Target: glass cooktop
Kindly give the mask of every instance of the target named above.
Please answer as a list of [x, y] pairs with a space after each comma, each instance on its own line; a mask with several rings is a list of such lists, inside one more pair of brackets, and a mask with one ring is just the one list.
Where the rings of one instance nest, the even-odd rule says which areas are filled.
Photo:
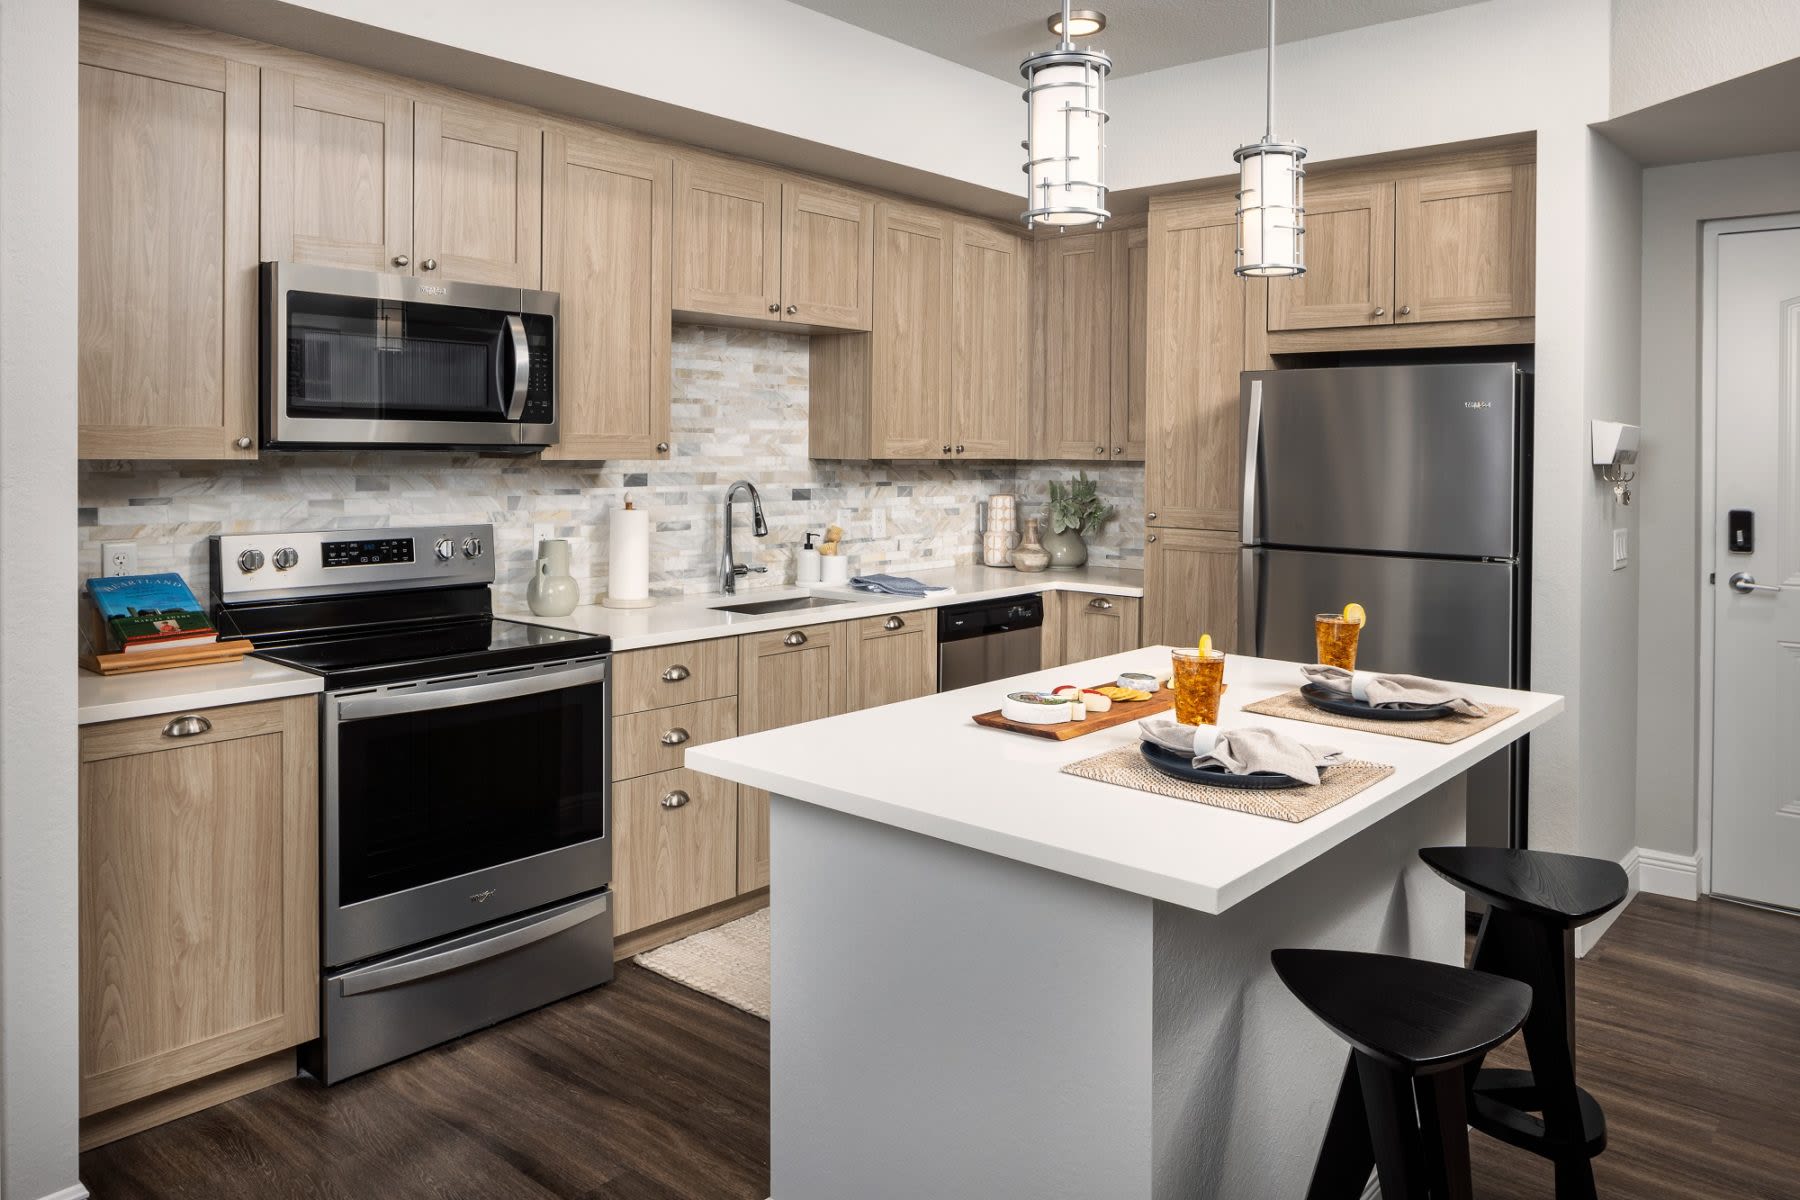
[[611, 651], [611, 638], [494, 618], [479, 618], [308, 640], [257, 648], [254, 656], [324, 676], [326, 689], [334, 691], [497, 668], [588, 657]]

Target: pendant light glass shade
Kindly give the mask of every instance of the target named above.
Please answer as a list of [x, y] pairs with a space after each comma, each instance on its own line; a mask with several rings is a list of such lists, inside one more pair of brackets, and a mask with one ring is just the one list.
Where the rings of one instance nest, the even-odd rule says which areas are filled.
[[1235, 274], [1255, 278], [1304, 275], [1304, 213], [1303, 192], [1305, 147], [1277, 141], [1273, 135], [1273, 117], [1275, 25], [1274, 0], [1268, 0], [1268, 41], [1265, 93], [1265, 132], [1260, 142], [1242, 147], [1233, 154], [1241, 175], [1237, 211], [1239, 227]]
[[[1026, 85], [1023, 96], [1028, 108], [1025, 172], [1028, 178], [1027, 210], [1021, 215], [1028, 225], [1073, 226], [1102, 224], [1111, 215], [1106, 206], [1105, 163], [1105, 81], [1112, 64], [1104, 52], [1075, 48], [1066, 32], [1059, 46], [1027, 57], [1020, 66]], [[1063, 28], [1068, 29], [1068, 11], [1065, 4]]]

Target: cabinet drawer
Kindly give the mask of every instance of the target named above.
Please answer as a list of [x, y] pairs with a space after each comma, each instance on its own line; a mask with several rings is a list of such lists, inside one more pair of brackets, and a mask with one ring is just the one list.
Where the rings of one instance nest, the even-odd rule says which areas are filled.
[[616, 935], [664, 921], [733, 897], [737, 892], [737, 858], [738, 791], [735, 784], [680, 768], [623, 782], [614, 789], [614, 889], [617, 907]]
[[736, 695], [738, 690], [737, 638], [724, 638], [624, 652], [614, 655], [613, 711], [616, 715]]
[[687, 748], [738, 735], [737, 700], [729, 697], [614, 717], [613, 723], [612, 778], [616, 781], [683, 767]]
[[917, 611], [864, 618], [857, 621], [855, 627], [858, 640], [916, 634], [921, 630], [935, 625], [937, 614], [935, 608]]

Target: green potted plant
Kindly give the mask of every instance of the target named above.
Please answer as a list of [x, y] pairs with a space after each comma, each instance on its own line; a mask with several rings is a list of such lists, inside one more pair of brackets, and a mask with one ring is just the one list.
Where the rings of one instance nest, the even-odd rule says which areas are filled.
[[1086, 564], [1088, 551], [1082, 533], [1097, 530], [1115, 515], [1116, 509], [1099, 498], [1097, 482], [1089, 479], [1082, 470], [1076, 479], [1066, 484], [1051, 481], [1049, 485], [1049, 531], [1043, 536], [1042, 545], [1051, 555], [1050, 569], [1076, 569]]

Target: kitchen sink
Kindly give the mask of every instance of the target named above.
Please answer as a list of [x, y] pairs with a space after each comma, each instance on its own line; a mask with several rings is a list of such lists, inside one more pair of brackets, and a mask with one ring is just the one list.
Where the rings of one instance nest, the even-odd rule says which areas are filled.
[[819, 608], [848, 603], [848, 600], [815, 596], [800, 596], [737, 604], [713, 606], [718, 611], [741, 615], [758, 615]]

